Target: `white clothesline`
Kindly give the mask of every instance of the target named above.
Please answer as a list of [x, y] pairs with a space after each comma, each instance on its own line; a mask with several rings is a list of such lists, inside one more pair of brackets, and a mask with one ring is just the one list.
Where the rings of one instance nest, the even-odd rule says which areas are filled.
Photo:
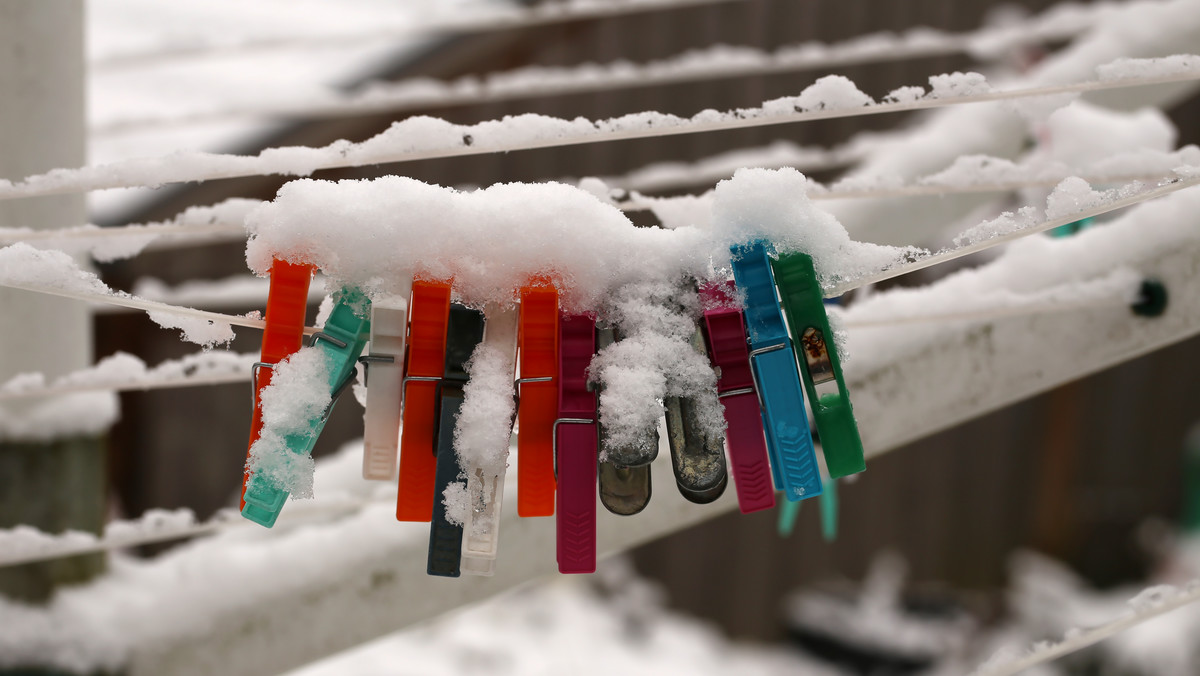
[[[1183, 588], [1155, 587], [1146, 590], [1130, 601], [1130, 610], [1113, 620], [1095, 627], [1071, 630], [1060, 643], [1042, 642], [1035, 645], [1029, 653], [1015, 660], [999, 662], [990, 660], [973, 672], [970, 676], [1013, 676], [1038, 665], [1050, 662], [1063, 656], [1095, 644], [1105, 639], [1167, 613], [1200, 601], [1200, 580], [1193, 580]], [[1148, 595], [1154, 598], [1147, 600]]]
[[[842, 78], [820, 80], [799, 96], [765, 102], [762, 107], [724, 112], [705, 111], [686, 119], [659, 113], [645, 112], [602, 121], [566, 120], [528, 114], [470, 125], [456, 125], [439, 119], [418, 117], [394, 123], [390, 129], [362, 143], [342, 141], [321, 148], [299, 147], [270, 148], [253, 157], [189, 152], [74, 169], [60, 169], [27, 178], [17, 183], [0, 182], [0, 200], [118, 188], [155, 187], [166, 184], [261, 175], [307, 175], [322, 169], [391, 163], [718, 131], [815, 120], [930, 109], [962, 104], [999, 101], [1187, 81], [1200, 80], [1200, 57], [1185, 56], [1186, 66], [1167, 74], [1144, 77], [1122, 77], [994, 92], [975, 79], [918, 97], [912, 89], [895, 100], [876, 102], [855, 89], [853, 105], [844, 102], [852, 83]], [[842, 102], [837, 106], [821, 97], [827, 93]], [[801, 107], [810, 102], [812, 110]]]
[[93, 69], [106, 70], [218, 55], [296, 48], [358, 46], [366, 42], [427, 35], [452, 35], [510, 30], [592, 19], [598, 19], [656, 11], [732, 2], [740, 2], [745, 0], [607, 0], [603, 3], [592, 0], [570, 0], [566, 2], [544, 3], [531, 7], [508, 7], [474, 8], [468, 11], [458, 8], [440, 14], [431, 8], [432, 15], [396, 24], [378, 26], [368, 31], [343, 32], [338, 34], [254, 36], [231, 40], [200, 33], [187, 39], [176, 39], [172, 44], [111, 54], [92, 60], [89, 65]]
[[717, 79], [758, 76], [953, 54], [962, 52], [998, 54], [1015, 45], [1027, 45], [1069, 38], [1090, 27], [1109, 6], [1101, 5], [1097, 11], [1081, 12], [1066, 23], [1056, 16], [1039, 16], [1020, 23], [953, 34], [926, 28], [914, 29], [900, 35], [888, 32], [865, 35], [832, 45], [816, 42], [785, 46], [769, 52], [754, 48], [718, 45], [692, 50], [664, 59], [641, 64], [624, 61], [563, 67], [528, 66], [481, 77], [470, 76], [448, 81], [420, 78], [372, 84], [356, 92], [331, 91], [302, 101], [260, 101], [251, 106], [204, 111], [191, 114], [117, 118], [92, 127], [93, 136], [143, 132], [157, 128], [252, 118], [312, 119], [413, 111], [433, 107], [449, 107], [539, 97], [598, 92], [620, 88], [644, 88]]

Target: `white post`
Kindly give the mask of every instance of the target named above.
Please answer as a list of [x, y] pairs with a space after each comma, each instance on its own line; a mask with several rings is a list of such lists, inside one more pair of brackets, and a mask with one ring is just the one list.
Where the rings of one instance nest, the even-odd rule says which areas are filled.
[[[14, 179], [60, 167], [73, 167], [85, 164], [84, 0], [0, 0], [0, 178]], [[105, 464], [98, 438], [80, 438], [80, 430], [64, 429], [47, 440], [0, 423], [0, 528], [27, 522], [44, 530], [95, 529], [101, 524]], [[6, 289], [0, 291], [0, 382], [20, 372], [41, 371], [50, 377], [91, 364], [91, 333], [90, 311], [83, 303]], [[85, 578], [102, 566], [102, 559], [84, 557], [53, 565], [30, 565], [0, 572], [0, 593], [32, 600], [45, 598], [56, 584]], [[0, 204], [0, 226], [42, 228], [85, 223], [85, 204], [82, 195], [8, 201]], [[5, 403], [2, 418], [29, 420], [35, 408], [49, 402]]]

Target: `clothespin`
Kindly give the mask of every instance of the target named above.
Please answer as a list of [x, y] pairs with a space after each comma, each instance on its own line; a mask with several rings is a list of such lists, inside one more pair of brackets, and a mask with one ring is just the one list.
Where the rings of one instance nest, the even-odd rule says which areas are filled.
[[[652, 496], [651, 463], [654, 456], [634, 453], [620, 453], [620, 449], [614, 449], [608, 444], [605, 426], [599, 423], [599, 435], [609, 457], [598, 465], [598, 482], [600, 503], [610, 512], [624, 517], [639, 513], [647, 506]], [[597, 328], [597, 352], [616, 341], [617, 336], [615, 329], [608, 327]], [[631, 466], [616, 461], [613, 456], [627, 459], [634, 458], [639, 463]], [[652, 445], [657, 453], [658, 442], [657, 429], [654, 429]]]
[[400, 303], [377, 302], [371, 308], [370, 354], [359, 359], [365, 362], [367, 393], [364, 417], [364, 451], [362, 473], [364, 480], [391, 480], [396, 469], [403, 388], [405, 337], [407, 326], [407, 305]]
[[[466, 466], [467, 491], [472, 508], [467, 511], [464, 526], [461, 569], [464, 573], [485, 576], [493, 575], [498, 551], [500, 519], [503, 501], [506, 465], [502, 462], [499, 467], [485, 468], [477, 466]], [[485, 310], [486, 328], [484, 339], [485, 344], [497, 348], [511, 359], [516, 356], [519, 316], [518, 310], [499, 309], [490, 307]], [[515, 368], [514, 358], [510, 367]]]
[[771, 459], [776, 488], [783, 489], [786, 499], [794, 501], [819, 495], [822, 489], [818, 468], [809, 430], [793, 346], [785, 329], [771, 269], [767, 242], [759, 240], [747, 244], [731, 246], [733, 270], [737, 286], [746, 293], [745, 317], [750, 339], [750, 357], [752, 372], [761, 401], [763, 426]]
[[427, 522], [432, 518], [436, 464], [435, 432], [438, 422], [436, 415], [437, 386], [443, 377], [448, 319], [450, 310], [451, 283], [414, 279], [409, 308], [410, 321], [407, 362], [402, 386], [404, 403], [401, 428], [397, 507], [397, 520]]
[[711, 363], [719, 372], [717, 389], [727, 425], [726, 440], [740, 511], [749, 513], [774, 507], [775, 501], [759, 399], [750, 365], [748, 341], [742, 311], [734, 306], [735, 290], [733, 282], [707, 284], [700, 289], [708, 309], [704, 313], [703, 331]]
[[596, 567], [596, 503], [598, 446], [597, 396], [588, 388], [586, 370], [596, 350], [596, 331], [594, 318], [584, 315], [570, 315], [562, 314], [559, 321], [558, 413], [553, 427], [558, 479], [556, 514], [557, 557], [560, 573], [593, 573]]
[[556, 381], [558, 365], [559, 302], [557, 289], [548, 283], [539, 283], [522, 287], [519, 292], [520, 303], [518, 338], [520, 377], [516, 382], [520, 404], [518, 411], [518, 512], [520, 517], [549, 516], [554, 515], [556, 486], [554, 448], [554, 422], [558, 414], [558, 389]]
[[[285, 442], [291, 451], [299, 455], [309, 455], [339, 395], [353, 379], [358, 359], [369, 337], [370, 301], [357, 288], [345, 287], [337, 293], [337, 303], [321, 332], [313, 335], [310, 347], [322, 351], [332, 365], [327, 385], [333, 399], [322, 416], [309, 422], [309, 429], [285, 437]], [[267, 527], [273, 526], [290, 492], [259, 475], [254, 475], [248, 480], [241, 512], [244, 517]]]
[[444, 494], [449, 485], [458, 481], [463, 472], [454, 447], [454, 430], [464, 397], [463, 388], [468, 378], [465, 365], [484, 335], [484, 317], [482, 312], [453, 303], [448, 317], [443, 376], [438, 388], [438, 425], [435, 438], [436, 456], [435, 488], [433, 498], [427, 569], [429, 575], [459, 577], [463, 537], [463, 525], [451, 523], [447, 518]]
[[825, 308], [822, 290], [816, 276], [811, 257], [803, 253], [789, 253], [772, 262], [783, 308], [786, 314], [792, 338], [801, 353], [800, 371], [816, 425], [830, 478], [835, 479], [866, 470], [863, 448]]
[[[312, 265], [296, 264], [280, 259], [274, 259], [269, 274], [270, 283], [259, 362], [252, 367], [254, 383], [252, 421], [247, 456], [249, 462], [249, 449], [258, 440], [262, 428], [261, 405], [261, 393], [270, 384], [274, 366], [300, 349], [303, 343], [303, 333], [309, 287], [314, 269]], [[243, 479], [242, 496], [239, 509], [245, 506], [244, 495], [251, 475], [246, 469]]]
[[[678, 490], [687, 500], [699, 504], [711, 503], [722, 495], [728, 482], [723, 439], [711, 439], [699, 432], [699, 427], [694, 400], [689, 397], [669, 397], [665, 399], [665, 409], [667, 437], [671, 454], [672, 466]], [[707, 354], [701, 332], [698, 328], [690, 341], [693, 348], [701, 354]]]

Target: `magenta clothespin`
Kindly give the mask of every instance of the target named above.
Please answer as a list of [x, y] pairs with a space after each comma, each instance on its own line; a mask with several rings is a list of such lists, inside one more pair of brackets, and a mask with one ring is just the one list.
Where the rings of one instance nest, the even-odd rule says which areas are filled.
[[560, 314], [559, 329], [558, 393], [558, 414], [553, 426], [558, 485], [556, 515], [557, 558], [560, 573], [593, 573], [596, 568], [597, 469], [598, 453], [597, 395], [588, 388], [586, 370], [596, 350], [595, 318], [584, 315]]
[[762, 423], [759, 401], [751, 371], [746, 329], [743, 314], [735, 305], [735, 286], [732, 280], [721, 283], [709, 283], [702, 286], [700, 291], [705, 306], [711, 308], [704, 312], [704, 335], [711, 363], [720, 370], [717, 388], [728, 430], [726, 437], [731, 467], [741, 513], [749, 513], [774, 507], [775, 502], [771, 471]]

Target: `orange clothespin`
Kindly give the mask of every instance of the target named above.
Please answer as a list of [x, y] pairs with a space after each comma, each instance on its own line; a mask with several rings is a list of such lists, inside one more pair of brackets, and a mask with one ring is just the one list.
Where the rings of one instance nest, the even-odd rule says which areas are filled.
[[451, 283], [414, 279], [409, 310], [409, 327], [407, 365], [403, 382], [404, 400], [400, 446], [399, 483], [396, 518], [401, 521], [431, 522], [434, 501], [436, 462], [435, 434], [437, 427], [437, 389], [443, 375], [451, 290]]
[[557, 289], [547, 281], [536, 281], [519, 289], [520, 302], [518, 339], [520, 376], [517, 382], [519, 399], [518, 424], [518, 515], [522, 517], [553, 516], [555, 511], [554, 421], [557, 417], [558, 399], [557, 373], [558, 363], [559, 298]]
[[[270, 384], [274, 366], [299, 350], [302, 346], [308, 292], [314, 269], [312, 265], [292, 263], [281, 259], [274, 259], [270, 271], [270, 286], [265, 314], [265, 322], [259, 362], [253, 366], [254, 385], [252, 421], [248, 449], [259, 439], [263, 425], [261, 415], [261, 393]], [[244, 496], [249, 476], [246, 470], [243, 478], [242, 495]], [[239, 509], [244, 508], [245, 504], [243, 496]]]

